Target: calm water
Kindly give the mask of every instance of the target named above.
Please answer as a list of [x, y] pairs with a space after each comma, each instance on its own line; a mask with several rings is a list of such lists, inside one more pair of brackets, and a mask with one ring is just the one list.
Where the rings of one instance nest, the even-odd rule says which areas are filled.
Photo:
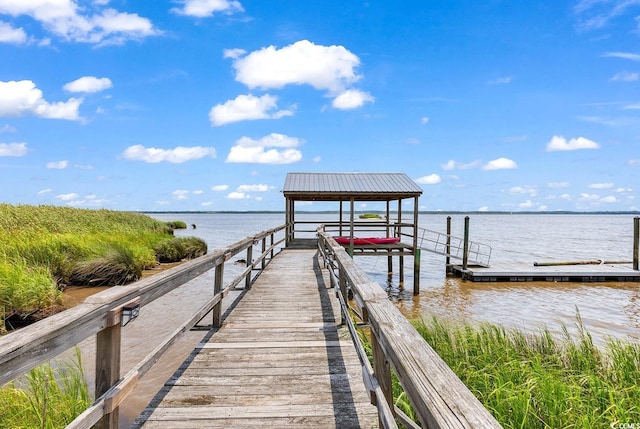
[[[385, 257], [357, 257], [356, 261], [370, 276], [387, 290], [390, 296], [407, 316], [428, 318], [434, 315], [447, 319], [495, 323], [527, 330], [536, 330], [543, 325], [555, 332], [560, 332], [562, 322], [570, 327], [574, 325], [578, 310], [584, 323], [599, 342], [608, 335], [633, 340], [640, 340], [640, 284], [608, 282], [602, 283], [559, 283], [537, 282], [509, 283], [475, 283], [445, 276], [444, 256], [422, 251], [421, 272], [421, 294], [415, 298], [412, 293], [412, 271], [410, 258], [406, 258], [405, 282], [406, 289], [399, 287], [397, 277], [387, 280]], [[511, 215], [477, 214], [470, 216], [470, 239], [493, 247], [491, 261], [524, 262], [531, 264], [535, 261], [600, 259], [611, 260], [631, 260], [633, 252], [633, 215]], [[178, 218], [190, 224], [195, 223], [198, 228], [179, 232], [185, 235], [196, 235], [206, 240], [211, 249], [224, 247], [253, 233], [281, 224], [284, 220], [284, 214], [165, 214], [153, 216], [163, 220]], [[439, 215], [420, 215], [420, 227], [445, 232], [447, 214]], [[310, 214], [296, 215], [296, 220], [318, 221], [335, 220], [335, 214]], [[464, 215], [453, 215], [452, 220], [452, 235], [463, 236]]]
[[[356, 262], [385, 289], [403, 313], [409, 317], [438, 317], [455, 321], [490, 322], [531, 331], [547, 326], [552, 332], [560, 333], [562, 322], [572, 330], [577, 310], [596, 341], [601, 342], [609, 336], [635, 341], [640, 340], [640, 283], [558, 283], [536, 282], [512, 283], [476, 283], [445, 277], [444, 256], [422, 252], [421, 271], [421, 294], [413, 297], [411, 258], [406, 258], [406, 289], [398, 285], [397, 276], [387, 279], [386, 257], [356, 257]], [[522, 262], [593, 259], [632, 260], [633, 215], [471, 215], [469, 239], [492, 246], [492, 261]], [[202, 305], [203, 297], [212, 294], [213, 276], [212, 271], [190, 282], [186, 286], [143, 308], [140, 317], [123, 329], [123, 373], [141, 360], [195, 310]], [[284, 223], [284, 214], [179, 214], [152, 214], [160, 220], [178, 220], [197, 225], [197, 229], [177, 230], [176, 235], [188, 235], [200, 237], [206, 241], [210, 251], [223, 248], [245, 237]], [[174, 348], [139, 384], [135, 392], [121, 407], [121, 427], [127, 427], [203, 336], [203, 332], [189, 332]], [[446, 215], [421, 215], [420, 227], [446, 232]], [[82, 344], [84, 362], [88, 373], [92, 373], [95, 345], [91, 338]], [[338, 215], [316, 214], [297, 214], [295, 219], [321, 222], [335, 220]], [[463, 236], [464, 215], [453, 215], [452, 220], [452, 235]], [[229, 280], [242, 270], [228, 263], [229, 271], [225, 271], [225, 279]]]

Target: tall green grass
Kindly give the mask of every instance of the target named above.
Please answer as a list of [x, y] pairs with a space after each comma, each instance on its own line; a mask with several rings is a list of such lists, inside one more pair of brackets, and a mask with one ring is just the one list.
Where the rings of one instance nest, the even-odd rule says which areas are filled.
[[199, 256], [206, 253], [206, 242], [190, 237], [174, 238], [172, 226], [143, 214], [103, 210], [88, 210], [54, 206], [36, 206], [0, 204], [0, 309], [0, 334], [6, 329], [4, 322], [7, 318], [29, 316], [40, 312], [44, 315], [56, 310], [62, 303], [61, 289], [68, 285], [122, 285], [139, 279], [143, 270], [155, 266], [160, 259], [168, 260], [155, 250], [160, 247], [178, 248], [174, 261]]
[[34, 369], [20, 379], [0, 388], [0, 428], [25, 429], [38, 428], [57, 429], [65, 426], [90, 406], [92, 402], [82, 366], [79, 350], [76, 348], [75, 356], [65, 361], [59, 361], [52, 364], [45, 364]]
[[[414, 325], [420, 334], [463, 382], [505, 428], [532, 429], [579, 428], [607, 428], [624, 424], [640, 424], [640, 344], [611, 338], [601, 347], [596, 346], [577, 314], [577, 334], [571, 334], [564, 325], [562, 337], [554, 337], [547, 328], [535, 333], [526, 333], [491, 324], [472, 325], [447, 323], [434, 318], [428, 321], [415, 319]], [[417, 422], [415, 413], [396, 376], [392, 373], [394, 404]], [[371, 360], [371, 349], [367, 332], [359, 331], [361, 340]]]
[[610, 427], [611, 423], [640, 423], [640, 344], [610, 338], [603, 348], [597, 348], [578, 316], [577, 334], [571, 335], [565, 326], [563, 338], [556, 338], [546, 329], [534, 334], [529, 334], [489, 324], [479, 326], [446, 324], [436, 319], [415, 321], [416, 329], [505, 428], [587, 428]]

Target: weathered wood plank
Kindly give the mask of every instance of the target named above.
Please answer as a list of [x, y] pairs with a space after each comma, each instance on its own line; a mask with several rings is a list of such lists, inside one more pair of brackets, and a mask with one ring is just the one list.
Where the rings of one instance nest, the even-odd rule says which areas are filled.
[[377, 415], [362, 381], [362, 368], [348, 333], [335, 322], [340, 320], [338, 303], [326, 273], [322, 272], [314, 250], [287, 250], [275, 257], [210, 340], [197, 346], [197, 351], [166, 384], [159, 396], [136, 421], [132, 427], [199, 427], [326, 427], [345, 428], [376, 427]]

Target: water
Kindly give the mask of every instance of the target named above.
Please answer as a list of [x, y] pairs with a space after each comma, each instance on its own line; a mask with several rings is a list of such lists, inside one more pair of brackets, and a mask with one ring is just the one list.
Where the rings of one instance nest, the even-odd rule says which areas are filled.
[[[388, 280], [386, 257], [356, 257], [356, 262], [385, 289], [401, 311], [409, 317], [423, 317], [427, 319], [435, 315], [443, 319], [476, 323], [490, 322], [534, 332], [543, 326], [558, 334], [563, 323], [570, 328], [575, 324], [577, 311], [597, 342], [602, 343], [609, 336], [634, 341], [640, 340], [640, 283], [560, 283], [538, 282], [506, 283], [477, 283], [446, 277], [443, 256], [422, 252], [420, 296], [413, 296], [411, 258], [405, 258], [405, 288], [398, 284], [397, 273]], [[470, 217], [470, 240], [493, 246], [491, 261], [522, 262], [593, 259], [632, 260], [633, 242], [633, 215], [511, 215], [477, 214]], [[189, 282], [186, 286], [143, 308], [138, 319], [123, 329], [123, 374], [143, 358], [203, 303], [202, 295], [212, 294], [213, 276], [211, 272]], [[189, 225], [195, 224], [197, 228], [177, 231], [175, 235], [200, 237], [206, 241], [210, 251], [223, 248], [245, 237], [284, 223], [284, 214], [179, 214], [152, 214], [161, 221], [181, 220]], [[135, 392], [121, 407], [120, 426], [127, 427], [203, 336], [203, 332], [189, 332], [173, 349], [139, 384]], [[420, 215], [420, 227], [446, 232], [446, 215]], [[311, 221], [304, 229], [315, 230], [314, 222], [335, 221], [337, 214], [296, 214], [296, 221]], [[95, 340], [89, 339], [81, 345], [88, 374], [92, 372], [95, 349]], [[452, 235], [463, 236], [464, 215], [453, 215], [452, 220]], [[232, 272], [224, 272], [228, 281], [243, 269], [229, 264]]]

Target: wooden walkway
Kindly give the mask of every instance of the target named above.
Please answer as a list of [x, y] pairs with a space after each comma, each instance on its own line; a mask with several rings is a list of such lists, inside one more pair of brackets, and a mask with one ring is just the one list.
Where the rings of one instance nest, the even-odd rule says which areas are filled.
[[464, 271], [461, 265], [454, 265], [450, 267], [454, 275], [476, 282], [511, 282], [540, 281], [563, 282], [605, 282], [609, 281], [622, 282], [640, 282], [640, 271], [633, 270], [631, 264], [570, 265], [548, 266], [535, 266], [531, 263], [492, 263], [490, 267], [482, 267], [470, 266]]
[[293, 427], [342, 428], [372, 428], [378, 425], [376, 408], [372, 406], [362, 380], [361, 366], [347, 330], [337, 325], [340, 313], [334, 289], [330, 289], [328, 275], [320, 266], [316, 250], [286, 249], [274, 258], [216, 332], [194, 352], [134, 423], [133, 428], [286, 428]]

